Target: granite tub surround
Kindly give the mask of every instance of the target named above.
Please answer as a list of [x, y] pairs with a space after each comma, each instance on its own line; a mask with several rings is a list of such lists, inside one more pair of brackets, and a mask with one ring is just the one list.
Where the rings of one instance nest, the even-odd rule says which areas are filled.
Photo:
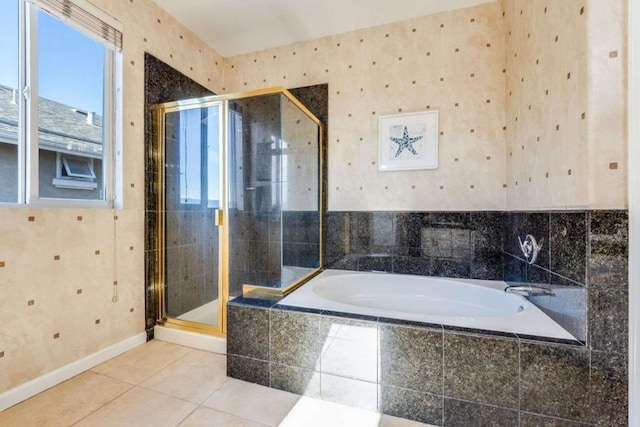
[[325, 219], [327, 226], [332, 232], [327, 236], [325, 264], [329, 268], [365, 271], [383, 271], [404, 274], [492, 280], [502, 280], [502, 228], [505, 214], [501, 212], [327, 212]]
[[[626, 210], [583, 210], [579, 211], [487, 212], [326, 212], [325, 221], [331, 232], [327, 237], [325, 261], [326, 268], [363, 271], [381, 271], [405, 274], [506, 281], [510, 284], [535, 284], [554, 289], [556, 297], [533, 297], [531, 301], [580, 340], [599, 350], [626, 353], [628, 306], [627, 273], [628, 222]], [[519, 247], [518, 236], [523, 238], [530, 233], [544, 245], [535, 264], [528, 265]]]
[[[592, 349], [621, 354], [627, 354], [628, 323], [628, 212], [623, 210], [598, 210], [594, 211], [542, 212], [516, 212], [507, 214], [504, 238], [504, 280], [511, 284], [530, 283], [554, 288], [556, 297], [535, 297], [530, 300], [580, 340], [586, 342]], [[545, 242], [537, 261], [533, 266], [527, 263], [519, 250], [516, 236], [531, 234]]]
[[[436, 325], [308, 309], [298, 309], [271, 301], [267, 303], [245, 298], [237, 298], [228, 304], [229, 317], [238, 323], [236, 329], [229, 322], [228, 347], [229, 356], [228, 374], [233, 377], [289, 391], [441, 426], [479, 425], [522, 426], [555, 425], [623, 426], [627, 423], [626, 356], [610, 354], [581, 346], [537, 342], [512, 336], [495, 336], [452, 330]], [[261, 337], [251, 331], [251, 324], [260, 330]]]

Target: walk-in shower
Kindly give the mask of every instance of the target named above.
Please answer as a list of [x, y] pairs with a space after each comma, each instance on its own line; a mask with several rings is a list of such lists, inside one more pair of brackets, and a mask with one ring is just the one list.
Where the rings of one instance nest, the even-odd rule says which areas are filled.
[[159, 302], [159, 324], [224, 336], [226, 330], [225, 307], [228, 299], [242, 294], [243, 290], [258, 288], [283, 295], [319, 272], [322, 265], [321, 237], [322, 233], [321, 125], [319, 120], [286, 89], [276, 88], [266, 90], [164, 103], [154, 106], [157, 143], [158, 220], [157, 224], [158, 274], [155, 286]]

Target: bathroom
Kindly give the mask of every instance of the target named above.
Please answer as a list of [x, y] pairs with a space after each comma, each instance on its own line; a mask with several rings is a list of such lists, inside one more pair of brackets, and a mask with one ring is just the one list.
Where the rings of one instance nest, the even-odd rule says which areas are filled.
[[[374, 270], [437, 276], [516, 280], [544, 276], [543, 284], [558, 276], [581, 286], [588, 316], [584, 322], [604, 321], [590, 330], [598, 333], [597, 347], [580, 348], [580, 358], [587, 354], [592, 374], [604, 363], [611, 378], [627, 378], [627, 308], [626, 251], [625, 237], [627, 200], [627, 184], [634, 185], [627, 162], [625, 3], [588, 1], [571, 3], [508, 1], [494, 2], [242, 55], [223, 57], [150, 0], [113, 1], [90, 2], [124, 24], [123, 85], [122, 207], [118, 209], [51, 209], [32, 207], [1, 207], [3, 238], [0, 244], [0, 279], [3, 332], [0, 343], [0, 394], [119, 343], [122, 351], [144, 342], [153, 330], [147, 298], [153, 292], [144, 282], [153, 254], [147, 245], [145, 225], [147, 174], [145, 156], [145, 54], [149, 53], [214, 94], [223, 94], [271, 87], [306, 88], [326, 84], [327, 134], [326, 266], [352, 270]], [[439, 110], [439, 167], [433, 171], [377, 172], [378, 115]], [[396, 235], [418, 221], [434, 229], [446, 228], [453, 235], [486, 237], [471, 250], [455, 255], [413, 256], [422, 244], [396, 241]], [[565, 245], [556, 258], [540, 258], [538, 266], [528, 267], [518, 259], [517, 234]], [[601, 412], [624, 417], [591, 422], [593, 414], [536, 412], [535, 407], [523, 412], [597, 425], [624, 425], [627, 399], [624, 393]], [[460, 395], [457, 402], [478, 403], [480, 410], [506, 407], [494, 401]], [[599, 391], [589, 389], [595, 377], [557, 387], [577, 386], [590, 398]], [[587, 243], [611, 240], [621, 259], [610, 258], [606, 250]], [[602, 271], [604, 283], [592, 281], [601, 265], [620, 267], [621, 271]], [[576, 249], [573, 232], [584, 245]], [[117, 286], [118, 302], [112, 301]]]

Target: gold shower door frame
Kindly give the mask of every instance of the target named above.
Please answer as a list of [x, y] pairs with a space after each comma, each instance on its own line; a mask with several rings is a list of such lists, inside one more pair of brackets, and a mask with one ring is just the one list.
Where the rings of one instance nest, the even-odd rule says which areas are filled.
[[[320, 215], [323, 211], [322, 150], [322, 123], [284, 87], [273, 88], [169, 102], [150, 106], [155, 115], [157, 154], [156, 160], [158, 181], [157, 195], [158, 217], [156, 233], [157, 249], [157, 257], [156, 261], [158, 272], [154, 288], [159, 303], [159, 318], [156, 323], [162, 326], [226, 338], [227, 324], [226, 308], [229, 297], [229, 219], [228, 204], [230, 195], [229, 180], [229, 138], [227, 137], [229, 129], [229, 101], [258, 96], [278, 94], [282, 94], [304, 112], [319, 127], [319, 149], [320, 163], [319, 192], [320, 196], [319, 205]], [[220, 105], [221, 116], [219, 146], [219, 154], [221, 161], [219, 165], [220, 206], [215, 215], [215, 224], [210, 224], [219, 228], [218, 291], [218, 325], [209, 325], [173, 318], [166, 315], [165, 299], [166, 287], [166, 264], [165, 237], [166, 227], [165, 172], [165, 113], [210, 107]], [[278, 293], [282, 295], [287, 294], [320, 272], [323, 265], [323, 222], [320, 220], [320, 267], [315, 271], [283, 289], [265, 289], [259, 286], [245, 285], [245, 292], [262, 290]]]

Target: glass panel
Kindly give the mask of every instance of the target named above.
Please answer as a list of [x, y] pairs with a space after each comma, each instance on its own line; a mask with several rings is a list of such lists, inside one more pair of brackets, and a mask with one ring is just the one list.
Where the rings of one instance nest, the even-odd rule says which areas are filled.
[[185, 204], [200, 204], [202, 188], [201, 184], [201, 164], [202, 160], [201, 145], [201, 130], [200, 121], [201, 111], [199, 110], [189, 110], [180, 112], [179, 140], [180, 154], [180, 203]]
[[320, 223], [319, 128], [298, 106], [280, 93], [236, 100], [229, 103], [230, 189], [229, 222], [230, 258], [229, 287], [230, 297], [242, 295], [242, 285], [247, 284], [278, 288], [285, 287], [317, 269], [320, 262]]
[[0, 50], [0, 202], [14, 203], [18, 202], [18, 138], [18, 109], [20, 101], [19, 90], [19, 43], [18, 20], [18, 0], [5, 0], [0, 2], [0, 14], [3, 18], [0, 27], [0, 39], [2, 43]]
[[230, 255], [229, 288], [229, 296], [242, 295], [242, 284], [253, 284], [274, 287], [280, 287], [281, 265], [281, 174], [280, 169], [281, 133], [281, 94], [275, 94], [235, 100], [229, 103], [230, 196], [229, 213], [229, 251]]
[[[105, 48], [100, 44], [42, 11], [38, 11], [38, 70], [39, 92], [38, 104], [39, 172], [39, 197], [51, 198], [104, 200], [103, 173], [103, 120], [104, 114]], [[93, 162], [95, 177], [65, 176], [61, 162], [63, 157], [55, 153], [72, 155]], [[76, 186], [75, 183], [95, 183], [95, 186]]]
[[320, 264], [320, 176], [319, 126], [294, 103], [287, 98], [283, 98], [282, 111], [282, 189], [283, 194], [282, 207], [282, 238], [283, 254], [281, 283], [285, 286], [300, 279], [318, 268]]
[[186, 110], [165, 114], [165, 290], [165, 316], [210, 325], [217, 325], [218, 315], [219, 229], [215, 225], [214, 213], [219, 204], [219, 185], [220, 105]]

